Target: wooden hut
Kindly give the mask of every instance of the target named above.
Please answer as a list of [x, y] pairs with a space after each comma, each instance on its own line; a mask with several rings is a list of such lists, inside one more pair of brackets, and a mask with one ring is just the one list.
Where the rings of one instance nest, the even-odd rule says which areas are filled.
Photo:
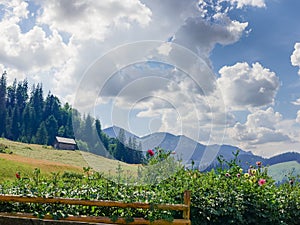
[[54, 147], [54, 148], [58, 149], [71, 150], [75, 150], [77, 146], [75, 140], [71, 138], [68, 138], [56, 136], [55, 138]]

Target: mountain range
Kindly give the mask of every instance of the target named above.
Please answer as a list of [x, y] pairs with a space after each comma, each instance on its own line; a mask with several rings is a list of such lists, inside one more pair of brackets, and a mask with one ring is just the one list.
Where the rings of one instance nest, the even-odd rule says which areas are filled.
[[120, 131], [122, 129], [124, 130], [125, 138], [127, 141], [131, 138], [136, 140], [137, 143], [141, 143], [143, 152], [149, 149], [153, 149], [156, 147], [160, 147], [166, 150], [174, 151], [177, 158], [181, 160], [184, 165], [188, 167], [198, 168], [202, 171], [208, 170], [215, 167], [219, 164], [218, 157], [221, 156], [227, 161], [233, 159], [236, 152], [239, 151], [238, 158], [243, 169], [248, 169], [250, 165], [254, 165], [258, 161], [262, 162], [263, 165], [270, 166], [280, 163], [295, 161], [300, 163], [300, 153], [294, 152], [289, 152], [274, 156], [270, 158], [265, 158], [261, 156], [252, 154], [252, 152], [246, 151], [235, 146], [227, 145], [204, 145], [194, 140], [183, 135], [175, 135], [165, 132], [157, 132], [141, 137], [139, 137], [122, 128], [116, 126], [112, 126], [103, 130], [109, 137], [117, 138]]

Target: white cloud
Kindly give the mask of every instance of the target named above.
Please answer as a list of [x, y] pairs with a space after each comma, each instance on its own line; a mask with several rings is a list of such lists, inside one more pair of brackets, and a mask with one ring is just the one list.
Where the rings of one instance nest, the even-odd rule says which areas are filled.
[[[290, 58], [291, 58], [291, 62], [293, 66], [297, 66], [300, 67], [300, 43], [296, 43], [294, 46], [294, 50]], [[298, 74], [300, 75], [300, 70], [299, 68]]]
[[[30, 1], [13, 0], [5, 3], [5, 13], [0, 23], [1, 37], [0, 62], [8, 71], [12, 71], [20, 77], [25, 74], [37, 82], [41, 82], [61, 98], [72, 103], [79, 83], [84, 82], [85, 72], [98, 57], [102, 56], [119, 45], [146, 40], [154, 40], [165, 41], [163, 47], [154, 49], [153, 61], [158, 53], [180, 62], [179, 68], [185, 66], [187, 74], [198, 74], [196, 82], [187, 76], [180, 75], [160, 68], [166, 74], [159, 74], [160, 82], [136, 82], [137, 80], [151, 75], [141, 69], [133, 73], [123, 74], [124, 80], [116, 78], [102, 91], [103, 102], [107, 102], [109, 98], [114, 100], [122, 110], [130, 110], [140, 93], [147, 97], [153, 95], [160, 98], [149, 99], [136, 105], [139, 110], [139, 116], [146, 117], [159, 115], [162, 122], [161, 130], [171, 130], [179, 133], [183, 131], [196, 139], [206, 140], [216, 138], [210, 135], [213, 126], [220, 128], [220, 134], [223, 127], [234, 122], [234, 114], [225, 113], [224, 106], [214, 77], [206, 68], [202, 70], [189, 58], [176, 53], [170, 43], [179, 44], [204, 58], [209, 65], [209, 55], [216, 44], [227, 45], [239, 41], [246, 29], [249, 23], [232, 20], [229, 16], [228, 12], [233, 9], [247, 6], [264, 7], [264, 1], [260, 0], [245, 1], [225, 0], [232, 5], [222, 9], [222, 0], [212, 6], [212, 10], [208, 10], [203, 6], [213, 1], [151, 0], [129, 0], [121, 1], [113, 0], [93, 1], [73, 0], [75, 1], [53, 0], [46, 1], [36, 0], [34, 7], [39, 7], [36, 12], [28, 11]], [[260, 101], [254, 98], [236, 101], [227, 96], [226, 100], [233, 102], [236, 107], [260, 106], [272, 103], [278, 87], [276, 76], [271, 72], [255, 64], [250, 70], [252, 77], [245, 75], [235, 78], [242, 84], [244, 79], [255, 89], [256, 85], [260, 85], [259, 93], [252, 97], [262, 97]], [[90, 80], [93, 84], [91, 90], [79, 90], [77, 94], [81, 91], [83, 105], [89, 106], [94, 103], [97, 90], [105, 79], [112, 65], [116, 68], [126, 66], [122, 60], [126, 57], [137, 59], [141, 50], [137, 48], [131, 51], [118, 52], [101, 70], [91, 71]], [[33, 24], [26, 32], [22, 31], [20, 22], [25, 19]], [[221, 78], [231, 89], [229, 82], [230, 78], [225, 77], [229, 70], [223, 68], [224, 74]], [[131, 82], [137, 83], [129, 89], [120, 91]], [[230, 90], [226, 90], [224, 94], [230, 94]], [[255, 71], [256, 66], [259, 71]]]
[[[52, 30], [52, 34], [48, 35], [46, 33], [41, 27], [35, 26], [26, 33], [22, 33], [21, 29], [18, 23], [21, 18], [27, 15], [26, 7], [27, 3], [25, 5], [20, 2], [13, 1], [14, 5], [12, 6], [8, 3], [6, 13], [0, 22], [1, 35], [0, 40], [0, 45], [4, 47], [0, 49], [0, 59], [2, 64], [9, 68], [18, 70], [23, 73], [35, 73], [43, 71], [48, 71], [64, 63], [64, 61], [70, 56], [70, 52], [66, 45], [63, 42], [61, 37], [56, 30]], [[10, 7], [17, 7], [14, 8], [10, 10]], [[18, 2], [20, 6], [16, 6]], [[16, 16], [18, 19], [14, 19]]]
[[[156, 0], [128, 0], [124, 1], [108, 0], [99, 2], [78, 0], [72, 1], [45, 1], [35, 0], [35, 7], [39, 7], [36, 12], [28, 11], [28, 5], [33, 3], [19, 0], [13, 1], [5, 1], [5, 15], [2, 19], [0, 26], [1, 30], [4, 35], [0, 37], [0, 44], [5, 47], [0, 50], [0, 62], [6, 66], [27, 74], [39, 82], [46, 80], [52, 90], [61, 97], [72, 99], [72, 93], [88, 67], [94, 60], [116, 46], [126, 43], [144, 40], [160, 40], [165, 41], [172, 37], [174, 42], [183, 45], [207, 58], [216, 43], [229, 44], [239, 40], [248, 23], [241, 23], [237, 21], [231, 21], [226, 15], [218, 16], [215, 23], [210, 23], [199, 17], [202, 9], [198, 7], [198, 1], [194, 0], [187, 1], [175, 0], [160, 1]], [[26, 33], [22, 33], [19, 21], [26, 18], [34, 24]], [[171, 54], [171, 48], [163, 50], [165, 54]], [[66, 36], [71, 38], [66, 41], [61, 38]], [[125, 53], [135, 55], [137, 52]], [[44, 74], [42, 78], [37, 74]], [[94, 77], [99, 77], [97, 72]], [[188, 36], [184, 32], [189, 32]]]
[[290, 102], [295, 105], [300, 105], [300, 98], [298, 98], [297, 100]]
[[297, 113], [296, 122], [299, 123], [300, 123], [300, 110], [298, 110]]
[[233, 4], [235, 3], [237, 4], [237, 8], [243, 8], [245, 6], [262, 7], [266, 7], [265, 2], [264, 0], [231, 0], [229, 1]]
[[247, 121], [243, 124], [239, 122], [234, 125], [234, 127], [230, 128], [229, 131], [230, 136], [235, 140], [242, 143], [246, 144], [250, 146], [267, 143], [275, 142], [290, 141], [290, 137], [281, 129], [278, 128], [278, 124], [282, 121], [282, 116], [280, 113], [276, 112], [271, 108], [266, 109], [268, 110], [257, 110], [247, 116]]
[[209, 22], [204, 20], [199, 17], [189, 18], [186, 20], [184, 25], [179, 28], [175, 35], [175, 42], [184, 46], [190, 49], [200, 55], [206, 57], [209, 55], [214, 46], [218, 43], [224, 45], [231, 44], [239, 40], [248, 25], [248, 22], [242, 23], [237, 21], [233, 21], [229, 19], [229, 17], [224, 14], [219, 14], [216, 18], [216, 23], [212, 24]]
[[10, 85], [13, 83], [14, 79], [19, 80], [17, 81], [24, 80], [26, 78], [26, 74], [19, 71], [15, 69], [5, 67], [3, 64], [0, 64], [0, 74], [1, 74], [5, 71], [7, 74], [7, 84]]
[[38, 20], [39, 23], [49, 25], [53, 29], [69, 33], [72, 36], [77, 40], [85, 40], [94, 39], [102, 41], [106, 38], [109, 32], [115, 27], [124, 27], [125, 29], [129, 29], [132, 23], [136, 23], [143, 27], [148, 25], [151, 20], [151, 11], [143, 4], [142, 4], [137, 0], [131, 0], [119, 1], [115, 0], [97, 1], [87, 0], [89, 1], [77, 0], [68, 1], [60, 0], [59, 1], [53, 0], [47, 1], [39, 1], [43, 8], [43, 12], [40, 16]]
[[3, 16], [7, 19], [13, 20], [13, 21], [17, 22], [24, 18], [28, 18], [28, 9], [27, 11], [28, 4], [27, 2], [20, 0], [13, 0], [7, 1], [4, 0], [0, 2], [0, 4], [4, 5], [6, 10], [5, 11], [5, 16]]
[[225, 66], [220, 69], [219, 72], [221, 76], [217, 81], [222, 91], [226, 106], [227, 107], [232, 110], [239, 109], [245, 109], [255, 107], [259, 107], [271, 104], [275, 101], [274, 100], [275, 96], [279, 87], [279, 82], [278, 78], [275, 73], [266, 68], [262, 67], [262, 65], [258, 63], [254, 63], [251, 67], [248, 63], [244, 62], [245, 63], [237, 63], [232, 66]]

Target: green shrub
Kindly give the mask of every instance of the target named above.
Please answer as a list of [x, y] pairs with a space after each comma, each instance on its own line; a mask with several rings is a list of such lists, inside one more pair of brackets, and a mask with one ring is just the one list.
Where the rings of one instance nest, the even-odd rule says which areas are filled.
[[[283, 224], [290, 225], [299, 224], [300, 212], [300, 186], [296, 180], [276, 186], [271, 177], [267, 176], [266, 169], [259, 163], [244, 171], [239, 167], [236, 154], [236, 158], [229, 162], [222, 162], [230, 165], [224, 169], [219, 169], [203, 173], [196, 170], [190, 170], [180, 167], [174, 174], [159, 182], [149, 183], [143, 183], [143, 185], [130, 185], [125, 182], [120, 182], [120, 175], [124, 171], [120, 168], [116, 179], [108, 179], [102, 174], [94, 172], [89, 168], [85, 168], [84, 175], [66, 172], [62, 175], [53, 173], [52, 180], [38, 177], [39, 170], [35, 170], [35, 177], [28, 179], [20, 178], [12, 182], [5, 182], [0, 185], [0, 194], [11, 194], [31, 196], [63, 197], [72, 198], [113, 200], [127, 202], [172, 203], [183, 203], [183, 190], [191, 189], [191, 219], [193, 225], [219, 225], [234, 224], [253, 225], [257, 224], [268, 225]], [[119, 217], [124, 217], [129, 222], [135, 217], [141, 217], [151, 220], [162, 218], [170, 220], [183, 216], [181, 212], [162, 211], [153, 208], [148, 210], [138, 209], [119, 209], [102, 207], [69, 206], [57, 205], [53, 206], [49, 205], [0, 203], [0, 211], [13, 212], [18, 211], [32, 213], [41, 217], [48, 214], [58, 218], [68, 215], [84, 215], [107, 216], [114, 220]], [[155, 171], [155, 162], [150, 169], [144, 168], [146, 173], [141, 172], [142, 179], [150, 179]], [[156, 158], [150, 158], [150, 160], [160, 160], [158, 153]], [[169, 160], [170, 155], [163, 160]], [[173, 165], [171, 159], [168, 165]]]

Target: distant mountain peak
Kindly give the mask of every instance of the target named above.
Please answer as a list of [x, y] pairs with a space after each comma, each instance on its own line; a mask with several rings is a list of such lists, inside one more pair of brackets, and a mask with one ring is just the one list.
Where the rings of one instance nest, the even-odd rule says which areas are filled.
[[[238, 159], [242, 160], [243, 166], [241, 166], [245, 168], [251, 165], [255, 165], [256, 161], [261, 161], [265, 165], [271, 165], [284, 162], [291, 161], [295, 161], [300, 162], [300, 154], [295, 152], [290, 152], [286, 153], [266, 159], [266, 158], [256, 155], [249, 151], [245, 151], [235, 146], [229, 145], [228, 144], [218, 145], [216, 144], [207, 146], [196, 141], [184, 135], [175, 135], [171, 133], [167, 132], [157, 132], [153, 133], [140, 137], [124, 129], [126, 139], [128, 142], [129, 137], [135, 137], [137, 142], [141, 142], [142, 150], [145, 151], [149, 149], [153, 149], [156, 147], [160, 147], [166, 150], [174, 151], [183, 159], [183, 163], [188, 166], [193, 161], [196, 167], [194, 168], [205, 169], [210, 168], [215, 166], [218, 162], [217, 157], [222, 155], [225, 160], [230, 160], [234, 158], [233, 152], [234, 154], [239, 149], [239, 154]], [[109, 137], [116, 138], [121, 128], [117, 126], [113, 126], [103, 130]], [[214, 159], [210, 158], [214, 156]], [[206, 162], [206, 156], [208, 160]]]

